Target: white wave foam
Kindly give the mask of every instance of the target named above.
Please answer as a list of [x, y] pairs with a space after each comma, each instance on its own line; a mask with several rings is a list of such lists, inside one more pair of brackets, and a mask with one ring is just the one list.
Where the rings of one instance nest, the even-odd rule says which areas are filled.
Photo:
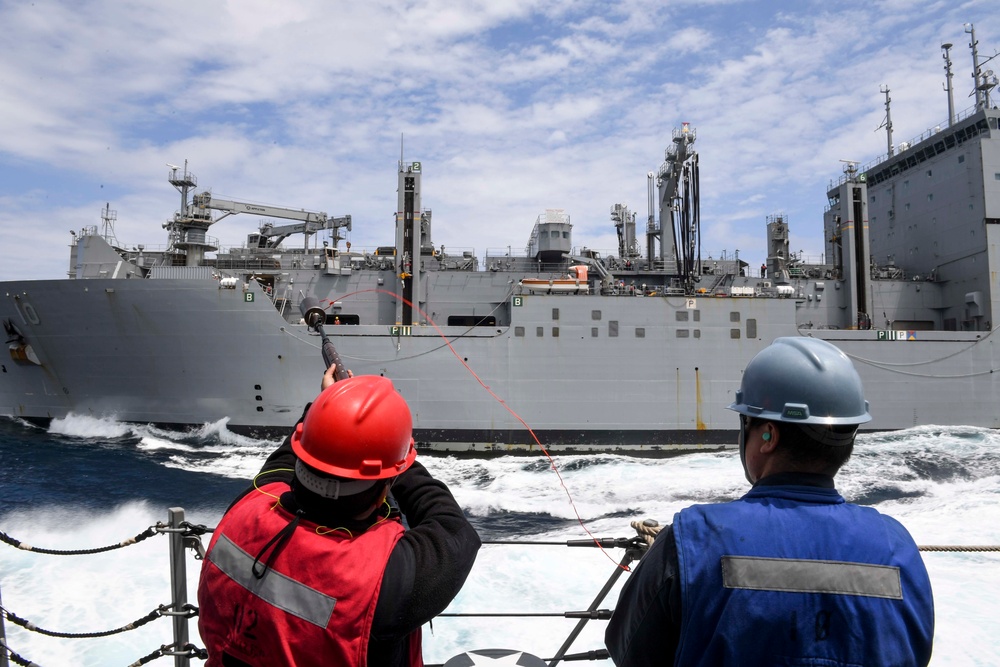
[[234, 433], [228, 429], [228, 417], [188, 432], [181, 433], [159, 429], [150, 425], [136, 426], [136, 432], [141, 436], [138, 448], [148, 451], [161, 451], [170, 452], [170, 456], [161, 463], [167, 467], [211, 473], [233, 478], [248, 479], [257, 473], [267, 456], [280, 444], [280, 440], [257, 439]]
[[[877, 508], [901, 520], [920, 544], [1000, 544], [1000, 434], [991, 431], [941, 430], [926, 427], [909, 432], [863, 436], [854, 459], [837, 478], [847, 497], [873, 484], [898, 485], [915, 494], [875, 503]], [[138, 618], [169, 598], [169, 575], [166, 537], [156, 536], [136, 546], [97, 556], [59, 558], [0, 548], [4, 606], [46, 628], [76, 632], [108, 628]], [[729, 452], [657, 460], [608, 457], [595, 464], [586, 457], [558, 457], [557, 463], [574, 502], [597, 537], [630, 537], [629, 519], [654, 518], [667, 523], [674, 512], [691, 503], [739, 497], [747, 488], [737, 454]], [[488, 545], [482, 550], [468, 582], [449, 612], [558, 612], [586, 609], [611, 575], [622, 552], [615, 549]], [[1000, 643], [993, 630], [995, 602], [1000, 595], [1000, 554], [924, 553], [935, 594], [937, 623], [933, 664], [994, 665]], [[536, 512], [562, 518], [572, 517], [569, 498], [546, 463], [511, 456], [486, 461], [422, 456], [425, 466], [449, 484], [459, 502], [478, 518], [501, 512]], [[119, 541], [166, 517], [164, 510], [133, 502], [99, 516], [67, 507], [0, 515], [0, 526], [8, 534], [40, 546], [77, 548]], [[426, 662], [442, 662], [463, 651], [489, 647], [517, 648], [545, 658], [553, 655], [576, 622], [562, 618], [498, 619], [439, 618], [424, 636]], [[66, 641], [46, 638], [11, 627], [8, 632], [12, 648], [41, 664], [128, 664], [170, 640], [170, 623], [162, 618], [138, 631], [103, 640]], [[198, 459], [185, 450], [176, 451], [169, 464], [250, 479], [274, 442], [256, 450]], [[532, 541], [582, 539], [587, 534], [575, 523], [533, 534], [508, 537]], [[603, 648], [604, 622], [590, 622], [571, 652]], [[188, 558], [189, 599], [194, 600], [199, 563]], [[624, 575], [600, 607], [614, 608]], [[191, 517], [190, 521], [214, 526], [219, 516]], [[191, 623], [192, 642], [199, 643], [195, 624]], [[949, 470], [932, 468], [940, 462]]]
[[70, 413], [64, 418], [52, 419], [49, 428], [49, 432], [55, 434], [81, 438], [98, 438], [102, 439], [119, 438], [131, 435], [133, 431], [131, 425], [117, 421], [115, 416], [95, 417]]
[[149, 451], [164, 450], [173, 450], [193, 452], [200, 450], [198, 448], [174, 441], [149, 435], [142, 435], [137, 446], [140, 449]]
[[[156, 535], [134, 545], [102, 554], [77, 556], [44, 555], [4, 548], [0, 553], [0, 569], [3, 573], [3, 606], [47, 630], [81, 633], [113, 629], [139, 619], [171, 599], [167, 536]], [[100, 515], [67, 507], [4, 514], [0, 519], [5, 533], [38, 547], [67, 550], [102, 547], [135, 536], [149, 526], [166, 519], [166, 510], [155, 509], [143, 502], [131, 502]], [[102, 638], [68, 640], [48, 637], [13, 626], [7, 627], [8, 643], [13, 650], [38, 664], [96, 666], [131, 663], [172, 640], [170, 619], [163, 617], [133, 631]], [[189, 587], [195, 585], [199, 565], [192, 559], [187, 559]], [[210, 518], [213, 526], [218, 517]]]
[[241, 435], [233, 432], [228, 429], [229, 418], [227, 417], [216, 422], [204, 425], [196, 432], [199, 438], [206, 440], [214, 440], [224, 445], [244, 449], [251, 449], [272, 448], [281, 442], [268, 439], [259, 439]]
[[[543, 514], [562, 519], [576, 520], [578, 511], [583, 520], [601, 525], [607, 521], [598, 518], [616, 513], [632, 512], [636, 518], [653, 518], [668, 523], [677, 510], [694, 502], [708, 502], [721, 498], [735, 498], [742, 494], [746, 485], [736, 453], [720, 454], [699, 454], [663, 459], [641, 459], [624, 456], [605, 457], [598, 465], [586, 457], [559, 457], [555, 460], [559, 475], [543, 464], [519, 457], [467, 461], [426, 457], [421, 460], [433, 473], [448, 482], [460, 503], [474, 516], [485, 516], [502, 512]], [[610, 521], [628, 526], [627, 521], [614, 519]]]
[[259, 472], [269, 452], [263, 451], [238, 452], [232, 451], [225, 454], [216, 455], [209, 459], [194, 459], [178, 455], [172, 457], [164, 465], [185, 470], [204, 472], [223, 476], [228, 478], [250, 480]]
[[9, 415], [0, 415], [0, 421], [8, 421], [28, 430], [40, 431], [45, 429], [22, 418]]

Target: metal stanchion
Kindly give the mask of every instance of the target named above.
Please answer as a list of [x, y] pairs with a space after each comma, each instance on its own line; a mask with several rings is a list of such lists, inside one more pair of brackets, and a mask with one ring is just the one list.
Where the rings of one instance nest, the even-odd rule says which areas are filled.
[[[187, 604], [187, 581], [183, 531], [184, 513], [183, 508], [168, 508], [169, 536], [169, 549], [171, 577], [173, 640], [177, 652], [182, 652], [189, 642], [188, 623], [188, 617], [181, 613]], [[190, 661], [186, 655], [174, 655], [174, 667], [189, 667]]]
[[[3, 644], [0, 648], [0, 667], [9, 667], [4, 621], [4, 616], [0, 613], [0, 644]], [[2, 605], [2, 597], [0, 597], [0, 605]]]

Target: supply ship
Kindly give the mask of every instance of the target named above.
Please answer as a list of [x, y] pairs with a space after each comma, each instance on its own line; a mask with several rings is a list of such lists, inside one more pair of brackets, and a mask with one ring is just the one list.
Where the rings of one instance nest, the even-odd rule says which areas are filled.
[[[114, 239], [114, 211], [74, 234], [67, 279], [0, 283], [0, 315], [7, 352], [0, 361], [0, 413], [42, 423], [74, 414], [184, 428], [223, 421], [236, 433], [285, 434], [319, 390], [320, 336], [304, 319], [299, 305], [308, 298], [323, 304], [324, 330], [351, 372], [389, 376], [412, 408], [416, 440], [422, 449], [458, 453], [579, 452], [668, 453], [735, 443], [738, 420], [728, 409], [747, 361], [778, 336], [811, 336], [832, 342], [853, 360], [863, 379], [874, 419], [866, 428], [884, 431], [928, 424], [1000, 427], [1000, 361], [993, 319], [1000, 314], [1000, 113], [989, 101], [995, 78], [979, 66], [973, 37], [976, 105], [955, 115], [947, 51], [949, 119], [911, 142], [894, 145], [889, 121], [887, 154], [865, 166], [850, 162], [829, 188], [821, 262], [790, 252], [789, 219], [778, 213], [761, 222], [768, 254], [764, 268], [751, 267], [737, 257], [702, 258], [697, 130], [686, 123], [673, 131], [661, 166], [646, 175], [649, 211], [645, 223], [623, 203], [610, 206], [609, 222], [619, 234], [617, 254], [573, 245], [571, 217], [561, 209], [546, 210], [533, 224], [522, 252], [485, 253], [447, 250], [432, 240], [432, 211], [423, 207], [422, 162], [399, 160], [394, 242], [369, 250], [352, 249], [344, 234], [354, 224], [350, 216], [218, 199], [199, 187], [187, 165], [170, 168], [167, 179], [180, 194], [180, 208], [166, 224], [168, 245], [124, 247]], [[240, 247], [225, 248], [208, 233], [216, 220], [232, 214], [263, 217]]]

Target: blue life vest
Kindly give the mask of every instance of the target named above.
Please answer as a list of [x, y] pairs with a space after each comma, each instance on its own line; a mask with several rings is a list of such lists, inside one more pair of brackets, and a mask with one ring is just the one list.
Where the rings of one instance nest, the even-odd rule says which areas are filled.
[[921, 666], [929, 662], [933, 636], [933, 603], [929, 579], [915, 542], [899, 522], [874, 510], [846, 503], [834, 489], [802, 486], [757, 486], [741, 499], [730, 503], [692, 506], [676, 514], [673, 525], [678, 554], [682, 619], [675, 665], [806, 666], [812, 667]]

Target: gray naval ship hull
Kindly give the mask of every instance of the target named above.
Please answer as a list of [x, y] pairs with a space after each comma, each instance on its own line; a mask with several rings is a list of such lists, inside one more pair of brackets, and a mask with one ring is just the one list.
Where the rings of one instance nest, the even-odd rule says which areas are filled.
[[[699, 338], [678, 339], [675, 312], [686, 307], [685, 297], [652, 299], [527, 295], [518, 298], [508, 324], [493, 327], [415, 326], [404, 328], [380, 325], [326, 326], [345, 364], [356, 374], [380, 374], [390, 377], [410, 403], [418, 442], [462, 450], [530, 447], [535, 441], [508, 407], [528, 425], [543, 444], [582, 449], [730, 443], [736, 418], [724, 408], [738, 384], [741, 365], [775, 335], [794, 334], [791, 303], [774, 301], [760, 312], [760, 336], [752, 340], [730, 340], [730, 310], [706, 299], [700, 308]], [[60, 418], [70, 413], [183, 427], [226, 419], [231, 430], [253, 433], [283, 432], [295, 423], [306, 403], [316, 396], [321, 367], [318, 336], [302, 324], [285, 321], [261, 291], [249, 303], [242, 291], [220, 289], [213, 281], [161, 280], [34, 281], [6, 285], [0, 317], [15, 319], [39, 363], [4, 363], [0, 393], [0, 412], [27, 418]], [[644, 336], [637, 339], [631, 321], [644, 323]], [[594, 322], [592, 312], [600, 312], [603, 321]]]
[[[416, 439], [425, 447], [456, 452], [538, 451], [529, 430], [506, 407], [518, 415], [544, 445], [556, 451], [660, 452], [734, 443], [737, 420], [728, 409], [746, 362], [776, 336], [797, 335], [794, 300], [783, 299], [525, 295], [512, 300], [510, 324], [493, 327], [411, 327], [406, 332], [384, 325], [327, 326], [346, 365], [356, 373], [388, 375], [412, 406]], [[317, 392], [321, 368], [318, 337], [304, 325], [285, 321], [262, 292], [250, 303], [242, 291], [219, 289], [213, 281], [163, 280], [29, 281], [5, 285], [0, 317], [15, 319], [39, 363], [4, 361], [0, 381], [0, 413], [41, 421], [73, 414], [182, 427], [228, 419], [228, 428], [238, 432], [275, 435], [286, 432]], [[920, 332], [920, 342], [879, 340], [879, 331], [813, 331], [850, 354], [863, 378], [874, 419], [869, 429], [898, 429], [921, 424], [967, 424], [998, 428], [998, 353], [991, 335], [957, 332]], [[678, 323], [678, 313], [693, 317]]]
[[[167, 226], [169, 244], [162, 250], [120, 247], [108, 228], [87, 227], [74, 237], [68, 279], [0, 283], [0, 316], [9, 355], [0, 359], [0, 414], [42, 422], [75, 414], [183, 428], [224, 421], [230, 430], [253, 434], [284, 435], [317, 393], [322, 369], [318, 332], [304, 323], [301, 303], [316, 298], [323, 304], [323, 327], [353, 373], [387, 375], [411, 405], [417, 443], [424, 449], [470, 453], [539, 452], [539, 442], [552, 452], [602, 451], [657, 454], [734, 444], [739, 420], [728, 410], [747, 362], [776, 337], [804, 335], [827, 339], [850, 356], [862, 377], [874, 419], [866, 428], [880, 431], [928, 424], [1000, 427], [1000, 362], [994, 324], [1000, 308], [1000, 113], [985, 100], [942, 126], [890, 152], [862, 169], [852, 163], [831, 187], [824, 221], [825, 253], [819, 262], [790, 253], [788, 220], [778, 214], [766, 220], [767, 261], [759, 271], [734, 257], [701, 257], [696, 132], [687, 125], [674, 130], [663, 165], [648, 175], [649, 198], [659, 211], [648, 216], [644, 251], [636, 234], [635, 215], [618, 203], [610, 211], [620, 241], [617, 255], [573, 247], [569, 215], [553, 209], [538, 218], [523, 253], [450, 252], [431, 243], [431, 211], [421, 208], [421, 164], [399, 162], [395, 242], [372, 251], [342, 250], [340, 231], [353, 221], [317, 213], [225, 201], [195, 191], [196, 179], [187, 169], [173, 168], [167, 179], [181, 194], [181, 209]], [[242, 246], [224, 250], [206, 233], [219, 210], [294, 221], [286, 226], [265, 222]], [[299, 233], [306, 239], [300, 248], [286, 248], [282, 241]], [[331, 233], [320, 248], [317, 234]]]

